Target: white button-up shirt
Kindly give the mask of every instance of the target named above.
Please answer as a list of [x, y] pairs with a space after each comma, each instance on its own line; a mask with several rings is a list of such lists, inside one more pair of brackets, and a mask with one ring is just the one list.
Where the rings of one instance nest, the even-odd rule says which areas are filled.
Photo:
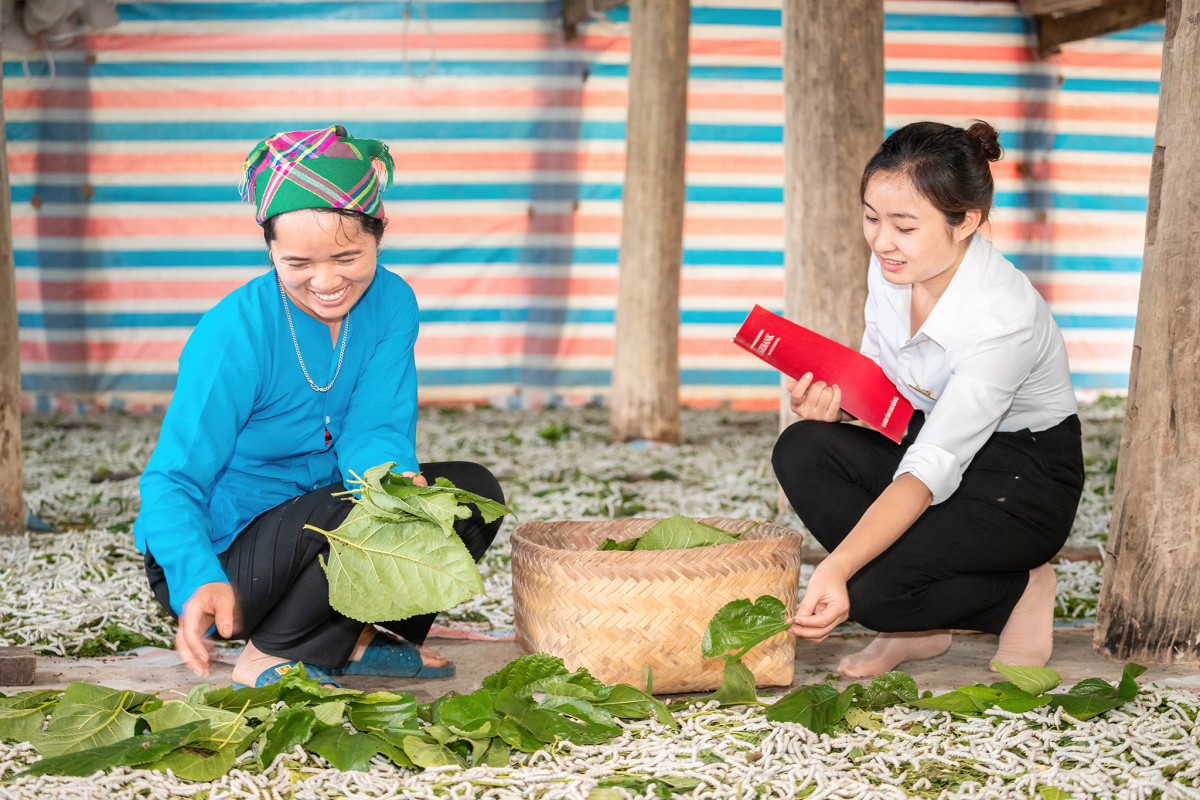
[[888, 283], [876, 256], [871, 256], [862, 353], [876, 361], [905, 397], [928, 419], [900, 463], [894, 477], [911, 472], [929, 488], [935, 505], [952, 496], [976, 453], [995, 431], [1046, 431], [1077, 411], [1064, 340], [1045, 302], [1026, 277], [998, 252], [988, 240], [976, 233], [954, 277], [915, 336], [910, 333], [911, 286]]

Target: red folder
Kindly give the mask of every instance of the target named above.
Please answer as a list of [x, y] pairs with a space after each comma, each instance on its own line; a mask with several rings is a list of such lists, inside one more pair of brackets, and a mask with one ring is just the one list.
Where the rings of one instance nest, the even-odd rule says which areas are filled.
[[813, 373], [813, 380], [838, 385], [841, 390], [841, 407], [854, 416], [897, 442], [901, 441], [913, 412], [913, 407], [874, 361], [854, 350], [816, 333], [756, 305], [732, 341], [795, 380], [809, 372]]

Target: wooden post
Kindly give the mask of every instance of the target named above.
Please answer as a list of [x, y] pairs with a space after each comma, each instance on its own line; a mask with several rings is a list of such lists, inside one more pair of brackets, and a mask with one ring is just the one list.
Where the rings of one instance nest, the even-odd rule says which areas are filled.
[[861, 342], [870, 250], [862, 234], [862, 208], [858, 190], [864, 166], [884, 140], [883, 95], [884, 81], [882, 0], [785, 0], [783, 7], [783, 43], [785, 111], [784, 154], [785, 242], [785, 313], [788, 318], [857, 350]]
[[1151, 172], [1141, 284], [1127, 406], [1122, 435], [1112, 517], [1093, 647], [1104, 656], [1143, 663], [1200, 661], [1200, 581], [1196, 581], [1196, 566], [1200, 561], [1200, 403], [1200, 276], [1195, 256], [1200, 247], [1195, 176], [1200, 174], [1200, 78], [1200, 0], [1168, 1], [1160, 100]]
[[686, 112], [690, 8], [688, 0], [634, 0], [630, 5], [631, 46], [625, 177], [612, 387], [610, 424], [614, 441], [645, 439], [677, 443], [679, 436], [679, 367], [678, 363], [679, 295], [685, 191], [684, 164], [687, 134]]
[[[784, 0], [782, 20], [785, 112], [784, 149], [785, 244], [785, 317], [857, 350], [861, 342], [870, 250], [862, 234], [862, 208], [858, 192], [863, 169], [884, 139], [883, 0]], [[781, 429], [794, 421], [785, 392], [781, 402]]]
[[0, 76], [0, 534], [22, 533], [25, 529], [23, 490], [20, 389], [20, 363], [14, 262], [11, 219], [11, 205], [2, 96], [3, 88]]

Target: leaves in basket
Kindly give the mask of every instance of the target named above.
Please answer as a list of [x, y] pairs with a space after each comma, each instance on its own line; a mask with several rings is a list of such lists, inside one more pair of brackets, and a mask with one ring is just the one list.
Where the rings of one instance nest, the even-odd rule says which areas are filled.
[[608, 537], [597, 550], [601, 551], [632, 551], [636, 549], [641, 537], [633, 537], [633, 538], [617, 541]]
[[694, 547], [733, 543], [738, 540], [727, 532], [713, 526], [698, 522], [686, 516], [674, 516], [660, 521], [644, 533], [639, 539], [634, 549], [638, 551], [655, 550], [689, 549]]

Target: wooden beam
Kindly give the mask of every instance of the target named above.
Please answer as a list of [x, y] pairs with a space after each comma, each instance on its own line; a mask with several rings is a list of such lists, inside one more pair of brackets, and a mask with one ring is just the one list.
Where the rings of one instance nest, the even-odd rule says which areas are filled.
[[783, 42], [785, 111], [784, 152], [785, 241], [785, 313], [788, 318], [857, 350], [861, 342], [870, 250], [863, 236], [859, 185], [864, 167], [884, 139], [883, 0], [785, 0], [783, 7]]
[[564, 30], [564, 38], [568, 41], [574, 39], [577, 34], [577, 26], [592, 19], [593, 13], [600, 14], [619, 6], [627, 4], [628, 0], [562, 0], [562, 14]]
[[1160, 98], [1152, 164], [1143, 262], [1128, 399], [1121, 440], [1113, 508], [1093, 647], [1104, 656], [1143, 663], [1174, 663], [1200, 660], [1200, 581], [1196, 581], [1196, 566], [1200, 561], [1200, 403], [1200, 274], [1195, 263], [1200, 244], [1200, 229], [1195, 222], [1199, 195], [1194, 177], [1200, 173], [1200, 13], [1200, 0], [1169, 0], [1167, 11]]
[[679, 435], [679, 296], [685, 192], [684, 163], [687, 134], [686, 112], [690, 10], [688, 0], [632, 0], [630, 11], [631, 47], [623, 207], [610, 424], [615, 441], [646, 439], [677, 443]]
[[1134, 27], [1163, 18], [1166, 12], [1166, 0], [1109, 0], [1102, 5], [1088, 9], [1056, 14], [1039, 14], [1034, 17], [1037, 34], [1039, 55], [1044, 58], [1060, 51], [1061, 45]]
[[1100, 6], [1104, 4], [1107, 0], [1020, 0], [1019, 4], [1023, 13], [1030, 16], [1072, 13]]
[[[21, 436], [20, 363], [15, 276], [11, 219], [11, 206], [3, 103], [0, 99], [0, 534], [24, 533], [23, 472]], [[2, 80], [0, 76], [0, 98], [3, 94]]]

